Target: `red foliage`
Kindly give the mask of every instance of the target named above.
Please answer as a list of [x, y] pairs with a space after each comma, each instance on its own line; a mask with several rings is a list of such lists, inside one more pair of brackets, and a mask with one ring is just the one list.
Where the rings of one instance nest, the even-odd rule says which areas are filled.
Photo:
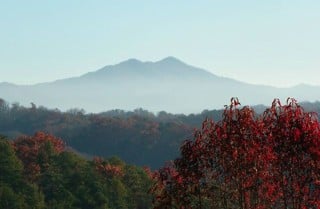
[[93, 159], [94, 165], [95, 163], [96, 170], [104, 176], [108, 178], [119, 176], [123, 176], [123, 170], [121, 166], [116, 165], [112, 165], [106, 161], [101, 158], [96, 157], [96, 158]]
[[41, 171], [41, 166], [44, 166], [45, 163], [48, 163], [48, 159], [45, 159], [45, 155], [49, 154], [46, 149], [46, 145], [51, 144], [53, 149], [53, 152], [57, 154], [61, 152], [65, 149], [65, 145], [63, 141], [59, 138], [53, 136], [49, 134], [46, 134], [42, 132], [38, 132], [33, 136], [25, 136], [17, 138], [13, 143], [16, 153], [19, 158], [23, 163], [25, 172], [28, 178], [33, 181], [36, 180]]
[[184, 190], [186, 189], [186, 182], [182, 175], [174, 168], [172, 164], [168, 164], [168, 165], [161, 169], [153, 173], [152, 178], [157, 180], [157, 182], [151, 190], [151, 191], [155, 196], [154, 203], [155, 201], [155, 209], [164, 209], [175, 208], [174, 206], [178, 204], [182, 206], [179, 208], [189, 208], [190, 202], [188, 199]]
[[154, 204], [156, 208], [239, 208], [243, 209], [264, 208], [291, 208], [295, 209], [310, 208], [319, 208], [320, 194], [319, 182], [320, 178], [320, 127], [316, 115], [304, 112], [294, 99], [289, 99], [286, 105], [282, 106], [279, 100], [275, 100], [270, 108], [266, 110], [263, 116], [258, 117], [250, 107], [239, 108], [240, 103], [237, 99], [233, 98], [230, 106], [226, 107], [222, 121], [216, 123], [211, 120], [205, 120], [202, 125], [202, 129], [195, 132], [194, 140], [187, 140], [181, 147], [181, 157], [175, 160], [173, 164], [165, 167], [154, 173], [155, 184], [151, 191], [155, 196]]
[[266, 133], [270, 136], [270, 143], [277, 158], [272, 164], [274, 168], [273, 179], [273, 183], [277, 182], [278, 197], [276, 204], [284, 206], [281, 208], [291, 208], [295, 209], [306, 208], [319, 208], [320, 195], [320, 187], [316, 185], [320, 178], [320, 128], [317, 116], [315, 113], [306, 112], [297, 104], [296, 100], [289, 98], [286, 105], [282, 105], [278, 99], [274, 101], [270, 109], [266, 110], [263, 119], [265, 126]]

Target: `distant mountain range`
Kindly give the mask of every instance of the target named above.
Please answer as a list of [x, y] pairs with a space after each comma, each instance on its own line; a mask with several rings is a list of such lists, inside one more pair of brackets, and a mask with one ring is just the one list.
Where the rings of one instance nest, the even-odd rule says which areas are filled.
[[79, 77], [74, 77], [51, 82], [32, 85], [18, 85], [7, 83], [0, 83], [0, 97], [10, 102], [18, 102], [24, 105], [28, 105], [32, 102], [38, 105], [65, 110], [75, 107], [84, 109], [88, 112], [99, 112], [114, 109], [132, 110], [138, 108], [146, 109], [153, 112], [164, 111], [175, 113], [198, 113], [205, 109], [221, 109], [224, 105], [229, 103], [231, 97], [238, 97], [243, 105], [254, 105], [259, 104], [270, 105], [274, 98], [279, 98], [284, 101], [288, 97], [293, 97], [300, 101], [316, 101], [320, 100], [320, 86], [299, 85], [289, 88], [279, 88], [262, 85], [254, 85], [215, 75], [203, 69], [191, 66], [173, 57], [168, 57], [156, 62], [144, 62], [134, 59], [130, 59], [115, 65], [108, 65], [96, 71], [85, 74]]

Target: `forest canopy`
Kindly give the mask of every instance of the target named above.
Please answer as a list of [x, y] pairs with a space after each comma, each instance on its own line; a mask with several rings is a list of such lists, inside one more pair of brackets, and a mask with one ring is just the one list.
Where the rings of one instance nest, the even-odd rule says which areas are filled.
[[31, 136], [20, 137], [10, 142], [2, 136], [0, 140], [0, 208], [11, 209], [27, 208], [42, 209], [79, 209], [110, 208], [129, 209], [133, 208], [140, 209], [147, 209], [151, 207], [151, 195], [147, 193], [151, 184], [151, 180], [148, 174], [148, 170], [135, 166], [127, 164], [115, 157], [110, 159], [96, 158], [92, 160], [87, 160], [76, 154], [65, 149], [63, 141], [56, 137], [38, 131], [35, 135]]
[[[304, 108], [294, 99], [290, 97], [284, 105], [277, 99], [261, 113], [257, 113], [252, 107], [241, 105], [237, 98], [231, 98], [231, 104], [224, 109], [216, 120], [205, 118], [199, 128], [193, 131], [188, 121], [189, 117], [200, 118], [196, 115], [188, 116], [170, 115], [164, 119], [141, 110], [136, 114], [121, 112], [94, 114], [86, 114], [82, 111], [64, 112], [39, 108], [34, 105], [29, 108], [1, 103], [1, 130], [19, 130], [23, 132], [29, 132], [42, 126], [55, 131], [62, 130], [68, 137], [91, 148], [97, 149], [97, 145], [91, 143], [109, 141], [108, 149], [115, 149], [117, 144], [123, 147], [123, 152], [130, 151], [123, 156], [135, 158], [130, 149], [141, 149], [140, 152], [150, 149], [148, 153], [139, 153], [142, 159], [147, 158], [152, 151], [161, 148], [157, 154], [176, 156], [159, 169], [152, 171], [150, 169], [128, 164], [120, 158], [116, 157], [107, 158], [99, 157], [86, 158], [74, 152], [70, 147], [69, 141], [45, 132], [36, 132], [32, 135], [20, 135], [10, 140], [4, 136], [0, 136], [0, 208], [71, 208], [138, 208], [142, 209], [153, 208], [207, 209], [211, 208], [228, 209], [238, 208], [243, 209], [318, 209], [320, 205], [320, 127], [317, 113], [308, 110], [312, 104]], [[180, 139], [193, 132], [193, 136]], [[112, 138], [115, 136], [122, 140]], [[123, 146], [128, 142], [128, 147]], [[114, 134], [111, 138], [108, 134]]]

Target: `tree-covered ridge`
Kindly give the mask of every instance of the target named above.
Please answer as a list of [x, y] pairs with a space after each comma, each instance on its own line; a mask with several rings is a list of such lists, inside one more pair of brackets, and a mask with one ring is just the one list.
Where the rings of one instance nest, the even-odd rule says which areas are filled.
[[[107, 159], [96, 157], [91, 160], [85, 159], [66, 148], [68, 142], [49, 134], [38, 132], [32, 136], [20, 136], [14, 140], [0, 139], [0, 208], [142, 208], [152, 208], [207, 209], [211, 208], [228, 209], [320, 209], [320, 126], [317, 113], [307, 111], [313, 104], [304, 109], [293, 99], [288, 99], [284, 106], [277, 99], [261, 115], [248, 106], [241, 107], [238, 100], [233, 98], [230, 106], [226, 106], [220, 120], [205, 119], [200, 129], [195, 131], [192, 140], [187, 140], [174, 146], [180, 147], [180, 157], [153, 173], [149, 170], [129, 165], [115, 157]], [[164, 132], [159, 132], [159, 119], [150, 119], [152, 115], [142, 117], [137, 115], [119, 117], [98, 115], [86, 115], [80, 111], [64, 113], [44, 109], [46, 116], [57, 113], [56, 119], [66, 118], [60, 122], [72, 131], [96, 127], [101, 131], [90, 137], [113, 133], [124, 134], [131, 133], [133, 138], [139, 134], [149, 136], [141, 139], [144, 143], [146, 139], [153, 141], [155, 136], [160, 135], [177, 126], [167, 125]], [[2, 105], [2, 121], [9, 121], [20, 124], [18, 119], [29, 118], [22, 123], [36, 124], [42, 109], [34, 106], [27, 108], [16, 106], [11, 107]], [[97, 123], [92, 123], [89, 118], [95, 118]], [[3, 119], [5, 116], [15, 118], [10, 120]], [[18, 114], [10, 108], [18, 108]], [[32, 113], [37, 117], [28, 118]]]
[[287, 104], [283, 106], [279, 100], [275, 100], [270, 108], [266, 109], [263, 115], [257, 117], [252, 108], [248, 107], [239, 108], [239, 103], [237, 99], [232, 99], [230, 106], [226, 107], [221, 121], [215, 122], [211, 120], [205, 120], [200, 130], [195, 132], [194, 139], [185, 141], [181, 147], [181, 156], [172, 163], [162, 168], [153, 174], [156, 182], [151, 190], [155, 197], [154, 208], [159, 209], [173, 208], [188, 209], [209, 209], [213, 208], [226, 209], [320, 209], [320, 126], [317, 115], [314, 113], [305, 111], [294, 99], [288, 99]]
[[[97, 114], [85, 114], [84, 110], [76, 109], [71, 109], [66, 112], [62, 112], [57, 109], [51, 110], [41, 106], [39, 107], [32, 103], [30, 107], [24, 107], [16, 103], [10, 104], [0, 99], [0, 133], [11, 138], [23, 135], [31, 135], [38, 131], [43, 131], [59, 137], [65, 141], [67, 146], [72, 148], [89, 157], [98, 156], [109, 157], [114, 156], [118, 156], [127, 163], [143, 166], [145, 165], [155, 169], [159, 168], [164, 162], [178, 157], [180, 144], [187, 138], [192, 138], [192, 133], [195, 127], [199, 128], [206, 117], [218, 121], [222, 119], [223, 110], [205, 110], [200, 114], [192, 114], [188, 115], [178, 114], [171, 114], [163, 111], [156, 114], [141, 109], [137, 109], [133, 111], [113, 110]], [[302, 105], [306, 110], [320, 112], [320, 102], [314, 103], [303, 103]], [[253, 107], [259, 115], [267, 108], [260, 105]]]
[[159, 168], [164, 162], [177, 157], [180, 144], [185, 139], [192, 136], [193, 129], [200, 124], [207, 116], [216, 118], [221, 116], [221, 111], [204, 111], [203, 114], [195, 115], [175, 115], [165, 112], [161, 112], [156, 115], [147, 111], [140, 109], [130, 112], [115, 110], [97, 114], [85, 114], [84, 111], [77, 109], [72, 109], [66, 112], [62, 112], [58, 110], [51, 110], [44, 107], [37, 107], [34, 103], [29, 107], [24, 107], [17, 104], [10, 104], [0, 99], [0, 133], [8, 136], [12, 138], [23, 135], [31, 135], [38, 131], [43, 131], [59, 137], [65, 141], [66, 145], [84, 154], [91, 156], [101, 156], [105, 157], [118, 156], [127, 163], [155, 168]]
[[[192, 134], [195, 128], [200, 128], [201, 124], [207, 117], [218, 121], [222, 119], [223, 110], [205, 110], [200, 114], [192, 114], [188, 115], [167, 113], [163, 111], [155, 114], [142, 109], [137, 109], [133, 111], [113, 110], [97, 114], [85, 114], [84, 110], [76, 109], [71, 109], [66, 112], [62, 112], [57, 109], [51, 110], [41, 106], [39, 107], [32, 103], [30, 107], [25, 107], [16, 103], [10, 104], [0, 99], [0, 133], [8, 136], [12, 138], [23, 135], [31, 135], [38, 131], [50, 133], [63, 139], [68, 147], [71, 147], [81, 153], [90, 157], [97, 156], [109, 157], [114, 156], [118, 156], [127, 163], [143, 166], [148, 166], [156, 170], [166, 162], [177, 157], [180, 145], [186, 138], [192, 138]], [[320, 102], [314, 103], [302, 103], [306, 110], [320, 112]], [[253, 107], [259, 115], [267, 108], [259, 105]]]
[[111, 158], [107, 160], [100, 158], [96, 158], [93, 160], [87, 160], [72, 152], [65, 150], [64, 143], [61, 139], [38, 131], [35, 135], [28, 137], [20, 137], [10, 142], [2, 136], [0, 140], [0, 208], [13, 209], [21, 208], [48, 209], [82, 209], [109, 208], [129, 209], [133, 208], [142, 209], [146, 209], [151, 207], [151, 197], [148, 192], [151, 182], [147, 171], [142, 168], [126, 164], [118, 158]]

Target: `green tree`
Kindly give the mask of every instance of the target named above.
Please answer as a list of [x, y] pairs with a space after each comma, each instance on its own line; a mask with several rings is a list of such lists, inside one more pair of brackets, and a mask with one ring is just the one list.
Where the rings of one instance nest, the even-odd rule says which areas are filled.
[[147, 193], [151, 186], [151, 180], [144, 170], [141, 168], [135, 166], [127, 165], [125, 168], [125, 173], [123, 179], [125, 185], [128, 190], [127, 200], [128, 204], [128, 208], [133, 209], [146, 209], [150, 208], [151, 202], [151, 195]]
[[14, 209], [24, 208], [39, 209], [44, 208], [44, 203], [43, 194], [39, 190], [37, 186], [29, 183], [25, 181], [22, 174], [23, 170], [22, 164], [16, 156], [14, 150], [12, 146], [4, 137], [0, 137], [0, 174], [0, 208], [7, 208], [5, 209], [16, 208]]

